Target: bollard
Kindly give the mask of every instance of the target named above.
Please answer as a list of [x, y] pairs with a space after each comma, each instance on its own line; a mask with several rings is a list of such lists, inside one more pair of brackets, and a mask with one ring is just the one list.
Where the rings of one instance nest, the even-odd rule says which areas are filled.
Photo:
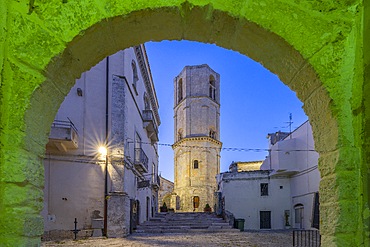
[[77, 219], [76, 217], [74, 223], [75, 227], [74, 230], [70, 230], [74, 233], [74, 240], [78, 239], [77, 238], [77, 233], [81, 230], [77, 229], [77, 222], [78, 224]]

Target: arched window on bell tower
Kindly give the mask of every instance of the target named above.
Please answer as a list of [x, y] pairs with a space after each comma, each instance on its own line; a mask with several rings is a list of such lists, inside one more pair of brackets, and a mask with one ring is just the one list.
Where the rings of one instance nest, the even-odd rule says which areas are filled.
[[211, 99], [216, 100], [216, 93], [215, 78], [211, 75], [209, 79], [209, 96]]
[[181, 141], [179, 140], [183, 139], [183, 131], [184, 130], [180, 129], [178, 131], [177, 141]]
[[194, 160], [193, 163], [193, 169], [198, 169], [199, 167], [199, 161], [198, 160]]
[[212, 128], [210, 128], [209, 135], [210, 138], [216, 139], [216, 131]]
[[178, 82], [178, 104], [183, 98], [183, 84], [182, 77]]

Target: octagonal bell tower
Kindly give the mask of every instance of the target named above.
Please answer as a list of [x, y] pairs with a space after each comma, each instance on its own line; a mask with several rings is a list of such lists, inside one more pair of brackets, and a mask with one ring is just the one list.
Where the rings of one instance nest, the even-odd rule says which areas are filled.
[[176, 211], [189, 212], [202, 212], [207, 203], [213, 208], [214, 202], [214, 194], [217, 185], [215, 176], [220, 172], [220, 152], [222, 145], [219, 139], [220, 137], [220, 75], [211, 69], [207, 64], [194, 66], [186, 66], [174, 80], [174, 134], [175, 138], [173, 146], [174, 154], [174, 169], [175, 173], [174, 190], [174, 194], [171, 205], [176, 205]]

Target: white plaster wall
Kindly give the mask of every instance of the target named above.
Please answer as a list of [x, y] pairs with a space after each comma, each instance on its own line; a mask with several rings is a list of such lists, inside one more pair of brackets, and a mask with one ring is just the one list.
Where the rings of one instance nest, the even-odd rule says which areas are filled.
[[294, 211], [294, 206], [301, 203], [304, 207], [304, 217], [302, 226], [295, 225], [293, 220], [293, 226], [297, 228], [301, 227], [305, 229], [310, 229], [312, 225], [313, 217], [314, 196], [315, 192], [319, 192], [320, 175], [317, 167], [311, 167], [313, 168], [303, 170], [303, 171], [295, 175], [291, 179], [291, 185], [292, 207], [292, 211], [295, 218]]
[[[60, 107], [55, 119], [58, 120], [68, 121], [68, 117], [74, 124], [78, 131], [79, 143], [78, 141], [79, 148], [76, 150], [69, 150], [67, 154], [74, 155], [96, 155], [98, 146], [104, 143], [105, 135], [105, 107], [106, 103], [105, 96], [106, 89], [105, 72], [106, 60], [103, 60], [89, 71], [82, 74], [80, 79], [76, 80], [76, 84], [71, 90]], [[77, 87], [82, 89], [83, 96], [79, 97], [77, 94]]]
[[[222, 183], [222, 194], [224, 197], [226, 210], [234, 214], [235, 218], [240, 218], [245, 219], [244, 229], [249, 230], [260, 230], [260, 224], [259, 211], [271, 211], [271, 229], [284, 229], [285, 227], [284, 212], [291, 209], [290, 200], [290, 188], [289, 179], [285, 178], [269, 178], [265, 175], [262, 176], [252, 171], [250, 174], [242, 172], [233, 174], [224, 173], [223, 175], [225, 180]], [[269, 196], [260, 196], [260, 183], [269, 183]]]
[[[308, 121], [293, 131], [291, 135], [271, 146], [271, 156], [266, 159], [261, 167], [261, 170], [270, 169], [270, 160], [271, 162], [271, 168], [279, 174], [279, 172], [293, 172], [290, 179], [291, 195], [291, 218], [293, 227], [309, 229], [311, 228], [313, 214], [314, 194], [319, 191], [320, 175], [318, 168], [318, 153], [314, 151], [314, 142], [312, 133], [312, 129]], [[294, 223], [295, 215], [294, 206], [301, 203], [304, 207], [304, 219], [302, 225], [297, 225]], [[280, 152], [274, 152], [274, 150], [285, 150]]]
[[318, 163], [318, 153], [314, 151], [314, 142], [312, 133], [312, 129], [308, 121], [307, 121], [289, 135], [285, 139], [280, 141], [275, 144], [270, 146], [271, 151], [270, 156], [266, 159], [261, 167], [261, 170], [265, 170], [272, 169], [276, 171], [282, 170], [297, 171], [302, 171], [308, 169], [312, 167], [316, 167]]
[[[57, 230], [70, 230], [74, 228], [73, 220], [77, 217], [79, 227], [90, 228], [91, 222], [91, 214], [93, 210], [99, 210], [103, 217], [104, 189], [104, 167], [94, 164], [94, 158], [98, 158], [97, 153], [98, 147], [104, 143], [105, 135], [105, 92], [106, 88], [105, 77], [105, 59], [88, 72], [83, 73], [69, 93], [60, 107], [55, 119], [66, 121], [70, 119], [76, 127], [78, 131], [78, 149], [73, 150], [68, 150], [69, 153], [57, 152], [57, 156], [46, 154], [46, 158], [44, 162], [45, 172], [44, 207], [42, 215], [44, 216], [44, 231]], [[78, 156], [85, 161], [90, 163], [72, 162]], [[83, 97], [77, 95], [77, 88], [82, 88]]]
[[46, 176], [45, 185], [45, 207], [42, 215], [45, 217], [44, 226], [45, 231], [56, 230], [70, 230], [74, 229], [74, 219], [77, 218], [78, 223], [78, 227], [83, 229], [90, 228], [91, 224], [91, 217], [94, 210], [99, 210], [102, 217], [103, 214], [104, 186], [104, 171], [101, 165], [62, 161], [48, 160], [45, 163], [45, 172]]
[[[70, 150], [66, 153], [59, 152], [57, 156], [53, 155], [47, 156], [44, 162], [45, 168], [45, 201], [43, 213], [46, 231], [57, 229], [62, 230], [69, 230], [73, 228], [73, 221], [77, 214], [81, 220], [80, 224], [88, 228], [91, 223], [91, 212], [96, 209], [100, 210], [103, 216], [104, 192], [104, 165], [100, 166], [95, 164], [100, 157], [97, 151], [99, 146], [105, 143], [106, 87], [106, 65], [107, 59], [104, 59], [89, 71], [82, 74], [60, 107], [55, 119], [60, 120], [67, 120], [67, 117], [72, 121], [78, 130], [78, 149]], [[137, 83], [137, 95], [132, 86], [132, 72], [131, 63], [132, 59], [136, 60], [134, 49], [130, 48], [119, 52], [109, 57], [109, 113], [109, 133], [113, 124], [123, 129], [123, 134], [118, 137], [109, 134], [111, 148], [119, 144], [129, 159], [134, 160], [134, 150], [135, 132], [139, 134], [143, 143], [142, 148], [148, 157], [148, 173], [144, 174], [146, 179], [151, 179], [153, 173], [158, 174], [158, 159], [157, 146], [152, 144], [143, 125], [142, 112], [144, 108], [144, 97], [145, 88], [138, 62], [136, 61], [139, 79]], [[152, 190], [142, 191], [137, 190], [137, 179], [132, 170], [124, 166], [116, 167], [109, 165], [108, 192], [125, 191], [130, 199], [139, 199], [141, 205], [145, 205], [147, 194], [151, 199], [153, 194], [157, 197], [156, 193]], [[112, 92], [112, 86], [113, 80], [119, 77], [127, 77], [127, 85], [124, 79], [119, 79], [124, 89], [125, 95], [123, 104], [124, 108], [122, 119], [112, 119], [112, 99], [116, 92]], [[82, 88], [83, 97], [77, 96], [77, 88]], [[83, 159], [85, 163], [73, 162], [76, 158]], [[141, 207], [141, 215], [146, 211], [146, 207]], [[151, 164], [155, 164], [154, 171]], [[67, 162], [63, 159], [73, 160]]]

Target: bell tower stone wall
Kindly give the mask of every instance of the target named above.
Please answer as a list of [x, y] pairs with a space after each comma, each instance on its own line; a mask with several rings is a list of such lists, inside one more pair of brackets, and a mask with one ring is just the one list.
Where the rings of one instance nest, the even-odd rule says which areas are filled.
[[178, 76], [174, 80], [174, 134], [175, 138], [173, 147], [174, 153], [174, 168], [175, 172], [174, 191], [174, 198], [176, 198], [176, 211], [188, 212], [191, 211], [201, 212], [208, 203], [213, 209], [214, 201], [214, 193], [216, 190], [216, 181], [215, 177], [220, 171], [220, 152], [222, 145], [219, 139], [220, 135], [220, 75], [214, 71], [207, 65], [199, 65], [197, 66], [186, 66]]

